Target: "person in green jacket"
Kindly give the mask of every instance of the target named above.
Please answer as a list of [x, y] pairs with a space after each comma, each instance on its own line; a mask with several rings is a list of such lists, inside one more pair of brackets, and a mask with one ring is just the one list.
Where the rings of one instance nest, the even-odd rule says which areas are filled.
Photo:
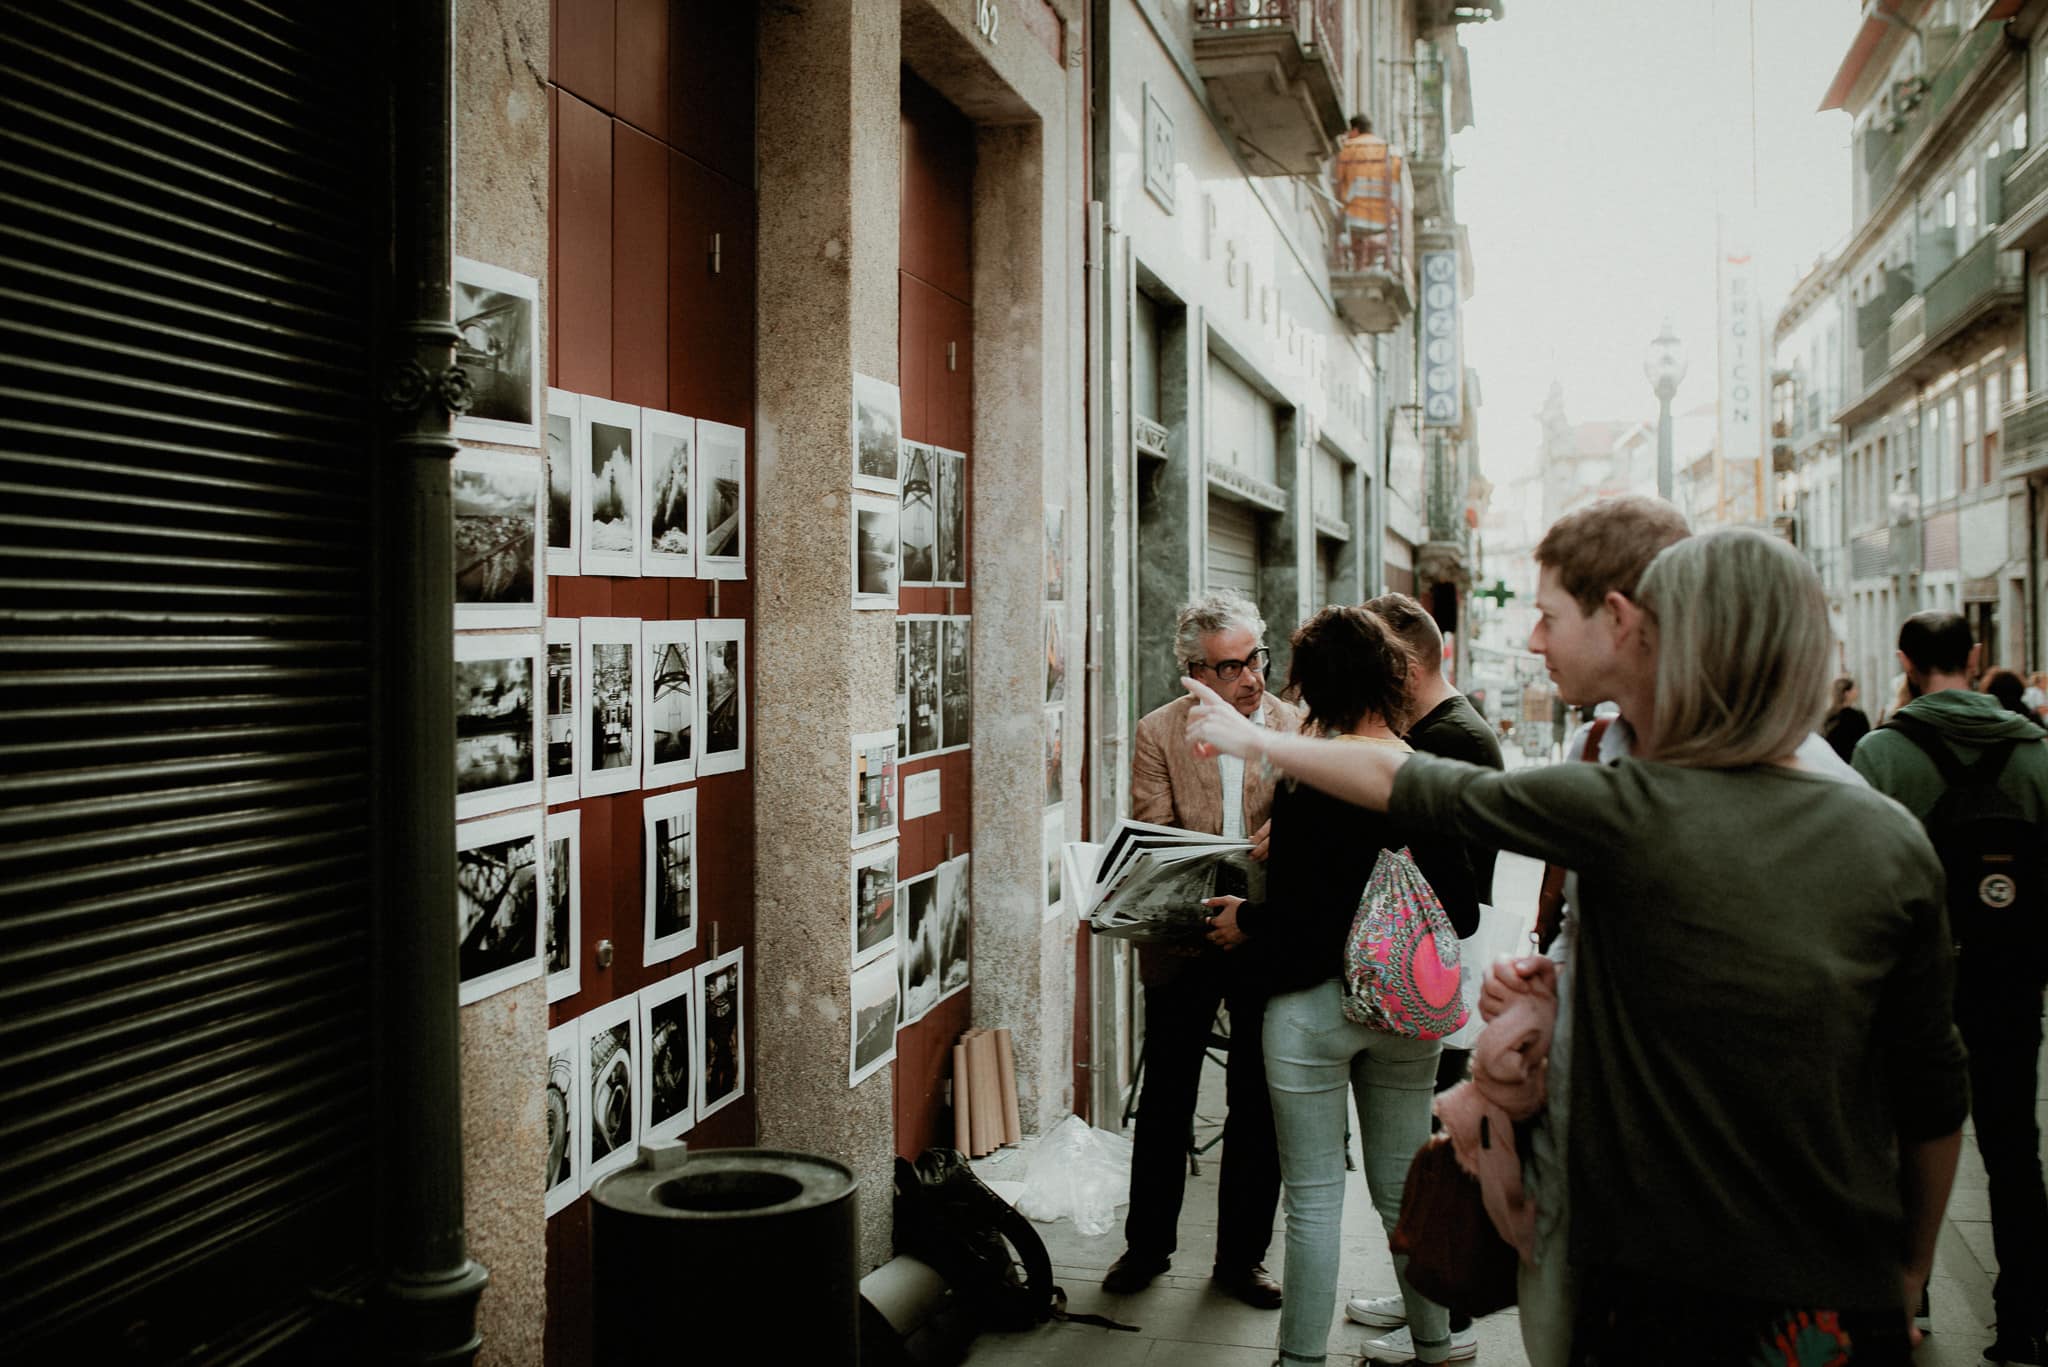
[[[1966, 947], [1958, 969], [1955, 1016], [1969, 1054], [1973, 1120], [1986, 1173], [1999, 1274], [1993, 1289], [1999, 1335], [1983, 1356], [1991, 1364], [2041, 1364], [2048, 1358], [2048, 1188], [2044, 1183], [2035, 1110], [2042, 1029], [2042, 986], [2048, 967], [2026, 963], [2018, 945]], [[1853, 764], [1875, 790], [1894, 798], [1925, 823], [1948, 786], [1936, 763], [1909, 734], [1916, 722], [1934, 733], [1963, 766], [1973, 765], [1996, 745], [2014, 746], [1999, 775], [1998, 788], [2040, 832], [2037, 849], [2048, 844], [2048, 732], [2003, 706], [1996, 698], [1970, 689], [1980, 655], [1966, 619], [1952, 611], [1927, 611], [1910, 616], [1900, 630], [1898, 655], [1913, 697], [1885, 726], [1866, 735], [1854, 750]], [[2048, 906], [2012, 907], [2014, 914], [2048, 916]]]

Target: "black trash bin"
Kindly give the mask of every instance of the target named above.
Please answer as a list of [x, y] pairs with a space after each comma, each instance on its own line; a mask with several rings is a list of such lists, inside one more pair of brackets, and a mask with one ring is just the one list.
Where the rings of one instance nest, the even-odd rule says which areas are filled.
[[643, 1151], [641, 1163], [601, 1179], [592, 1190], [592, 1302], [599, 1367], [653, 1367], [657, 1364], [798, 1361], [823, 1367], [855, 1367], [858, 1361], [857, 1182], [849, 1167], [829, 1159], [792, 1151], [744, 1149], [680, 1151]]

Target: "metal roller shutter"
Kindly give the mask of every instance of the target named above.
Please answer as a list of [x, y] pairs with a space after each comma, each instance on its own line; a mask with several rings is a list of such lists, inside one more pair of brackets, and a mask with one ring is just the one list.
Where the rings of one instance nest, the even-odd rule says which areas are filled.
[[0, 394], [0, 1155], [0, 1316], [15, 1360], [187, 1362], [352, 1356], [331, 1330], [309, 1348], [299, 1332], [325, 1314], [310, 1293], [339, 1288], [368, 1258], [370, 1155], [368, 428], [373, 286], [369, 247], [379, 186], [365, 170], [379, 127], [360, 9], [214, 4], [0, 5], [0, 65], [10, 97], [0, 128]]
[[1259, 538], [1257, 514], [1245, 504], [1212, 495], [1208, 498], [1206, 582], [1209, 589], [1234, 588], [1241, 590], [1256, 602], [1258, 597]]

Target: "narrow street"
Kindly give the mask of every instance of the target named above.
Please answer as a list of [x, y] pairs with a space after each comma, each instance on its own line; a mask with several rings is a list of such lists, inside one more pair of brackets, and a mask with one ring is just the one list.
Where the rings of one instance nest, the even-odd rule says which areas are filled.
[[[1180, 1224], [1182, 1241], [1171, 1271], [1137, 1297], [1105, 1296], [1100, 1279], [1124, 1248], [1121, 1228], [1099, 1237], [1085, 1237], [1068, 1221], [1038, 1225], [1073, 1313], [1100, 1313], [1140, 1328], [1135, 1334], [1089, 1326], [1048, 1324], [1026, 1333], [984, 1333], [967, 1359], [967, 1367], [1265, 1367], [1273, 1361], [1278, 1314], [1252, 1309], [1210, 1288], [1208, 1274], [1213, 1256], [1219, 1147], [1202, 1156], [1200, 1174], [1190, 1178]], [[1984, 1169], [1972, 1141], [1966, 1141], [1938, 1251], [1931, 1299], [1935, 1329], [1915, 1355], [1916, 1367], [1978, 1367], [1980, 1350], [1991, 1341], [1991, 1284], [1995, 1271]], [[1340, 1294], [1371, 1297], [1397, 1293], [1392, 1264], [1361, 1173], [1353, 1171], [1347, 1181]], [[1478, 1321], [1479, 1362], [1487, 1367], [1527, 1367], [1516, 1313], [1511, 1309]], [[1503, 906], [1534, 906], [1542, 866], [1515, 855], [1502, 855], [1494, 889]], [[1195, 1140], [1204, 1145], [1218, 1137], [1224, 1112], [1223, 1069], [1212, 1057], [1205, 1074]], [[1344, 1322], [1340, 1306], [1328, 1340], [1332, 1365], [1356, 1361], [1363, 1340], [1383, 1332]], [[1021, 1181], [1030, 1162], [1027, 1147], [975, 1165], [986, 1177]], [[1277, 1225], [1268, 1264], [1284, 1284], [1284, 1215]], [[2048, 1086], [2036, 1109], [2048, 1129]]]

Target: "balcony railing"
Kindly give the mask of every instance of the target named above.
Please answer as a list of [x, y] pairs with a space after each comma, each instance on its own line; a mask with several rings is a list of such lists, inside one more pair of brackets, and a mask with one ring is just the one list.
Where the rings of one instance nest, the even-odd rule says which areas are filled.
[[1915, 146], [1928, 128], [1940, 122], [1974, 71], [2005, 44], [2004, 25], [1986, 24], [1973, 30], [1958, 46], [1931, 45], [1927, 52], [1934, 73], [1921, 97], [1910, 108], [1894, 118], [1895, 127], [1874, 124], [1864, 135], [1862, 150], [1869, 192], [1865, 212], [1875, 209], [1895, 183], [1906, 152]]
[[1867, 346], [1885, 335], [1892, 316], [1913, 293], [1914, 270], [1910, 264], [1887, 268], [1884, 289], [1857, 308], [1857, 342], [1859, 346]]
[[2027, 395], [2005, 406], [2002, 412], [2003, 449], [2000, 454], [1999, 472], [2004, 476], [2028, 475], [2048, 468], [2048, 391]]
[[1415, 293], [1411, 186], [1405, 162], [1390, 157], [1388, 165], [1400, 168], [1389, 175], [1353, 176], [1349, 185], [1340, 185], [1338, 197], [1343, 203], [1332, 245], [1329, 282], [1339, 309], [1356, 332], [1372, 334], [1391, 332], [1413, 312]]
[[1447, 64], [1440, 57], [1421, 63], [1418, 117], [1414, 131], [1414, 153], [1410, 165], [1415, 194], [1414, 214], [1423, 220], [1452, 214], [1449, 148], [1449, 104], [1450, 84]]
[[2017, 213], [2048, 189], [2048, 138], [2044, 138], [2016, 162], [2009, 161], [2003, 179], [2002, 199], [2008, 213]]
[[1888, 366], [1896, 366], [1918, 349], [1926, 334], [1926, 309], [1924, 296], [1913, 296], [1893, 315], [1888, 332]]
[[2020, 273], [2014, 258], [2018, 254], [2000, 252], [1995, 238], [1988, 236], [1980, 240], [1929, 285], [1925, 294], [1926, 331], [1937, 335], [1975, 309], [2003, 294], [2017, 303], [2021, 292]]
[[1343, 6], [1339, 0], [1193, 0], [1196, 64], [1217, 113], [1227, 125], [1290, 173], [1311, 174], [1329, 153], [1329, 141], [1341, 132], [1351, 111], [1344, 76]]

